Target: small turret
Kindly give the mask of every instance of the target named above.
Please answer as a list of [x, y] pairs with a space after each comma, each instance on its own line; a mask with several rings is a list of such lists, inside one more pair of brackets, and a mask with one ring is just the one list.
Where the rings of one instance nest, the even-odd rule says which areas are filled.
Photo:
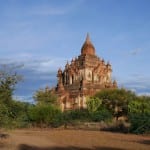
[[74, 64], [75, 60], [73, 58], [71, 61], [71, 64]]
[[105, 63], [104, 59], [101, 60], [102, 64], [106, 64]]
[[60, 67], [58, 70], [57, 77], [61, 76], [62, 75], [62, 71]]
[[106, 65], [106, 66], [109, 71], [113, 70], [111, 68], [111, 63], [110, 65], [109, 60]]
[[113, 83], [113, 87], [116, 88], [118, 87], [117, 84], [116, 80], [114, 80]]
[[67, 64], [65, 65], [65, 69], [68, 69], [69, 68], [69, 64], [67, 60]]
[[60, 67], [57, 74], [58, 82], [57, 87], [57, 91], [63, 91], [64, 89], [64, 87], [62, 81], [62, 71]]

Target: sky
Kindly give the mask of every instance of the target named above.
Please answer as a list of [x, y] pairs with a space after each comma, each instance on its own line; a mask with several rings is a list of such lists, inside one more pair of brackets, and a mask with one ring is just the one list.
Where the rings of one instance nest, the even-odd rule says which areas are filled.
[[18, 73], [23, 75], [23, 81], [18, 84], [15, 91], [14, 96], [16, 99], [24, 101], [31, 101], [35, 91], [46, 86], [52, 87], [56, 85], [57, 80], [56, 75], [58, 68], [63, 68], [67, 61], [71, 61], [71, 59], [80, 55], [80, 51], [86, 37], [87, 31], [89, 34], [92, 42], [96, 50], [96, 54], [107, 62], [108, 60], [112, 65], [113, 73], [111, 78], [117, 80], [119, 87], [123, 87], [131, 90], [139, 94], [150, 95], [150, 27], [150, 0], [0, 0], [0, 64], [15, 64], [23, 66], [18, 69]]

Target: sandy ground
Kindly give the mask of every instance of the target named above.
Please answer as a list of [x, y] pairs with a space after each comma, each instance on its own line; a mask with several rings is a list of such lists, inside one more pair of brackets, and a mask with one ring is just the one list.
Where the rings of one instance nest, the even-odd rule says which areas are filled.
[[55, 130], [51, 129], [47, 130], [37, 129], [35, 130], [31, 129], [29, 130], [21, 130], [7, 131], [7, 134], [9, 134], [9, 138], [0, 138], [0, 150], [67, 150], [65, 149], [74, 150], [126, 150], [150, 150], [150, 136], [135, 135], [127, 134], [113, 133], [109, 132], [95, 131], [73, 130]]

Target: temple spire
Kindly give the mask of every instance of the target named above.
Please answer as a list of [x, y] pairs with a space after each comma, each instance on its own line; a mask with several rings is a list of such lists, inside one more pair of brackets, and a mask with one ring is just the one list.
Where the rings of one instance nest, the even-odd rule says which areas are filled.
[[89, 33], [87, 33], [86, 40], [86, 42], [90, 42], [91, 41], [90, 38]]
[[95, 55], [95, 49], [90, 39], [89, 33], [87, 33], [86, 39], [81, 49], [81, 54], [84, 55]]

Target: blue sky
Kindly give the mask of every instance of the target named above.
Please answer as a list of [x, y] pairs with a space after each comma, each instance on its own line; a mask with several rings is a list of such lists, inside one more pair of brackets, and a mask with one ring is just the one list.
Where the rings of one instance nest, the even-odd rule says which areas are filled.
[[87, 32], [89, 33], [92, 41], [96, 49], [96, 52], [98, 56], [105, 59], [105, 61], [110, 61], [113, 69], [113, 79], [117, 80], [120, 87], [125, 87], [134, 91], [139, 94], [150, 94], [150, 27], [150, 0], [0, 0], [0, 63], [3, 64], [16, 63], [25, 65], [17, 71], [24, 76], [24, 81], [18, 84], [15, 94], [16, 97], [21, 100], [30, 100], [35, 91], [46, 86], [46, 85], [53, 86], [56, 84], [56, 72], [59, 67], [63, 68], [66, 62], [79, 55], [81, 47], [85, 39]]

